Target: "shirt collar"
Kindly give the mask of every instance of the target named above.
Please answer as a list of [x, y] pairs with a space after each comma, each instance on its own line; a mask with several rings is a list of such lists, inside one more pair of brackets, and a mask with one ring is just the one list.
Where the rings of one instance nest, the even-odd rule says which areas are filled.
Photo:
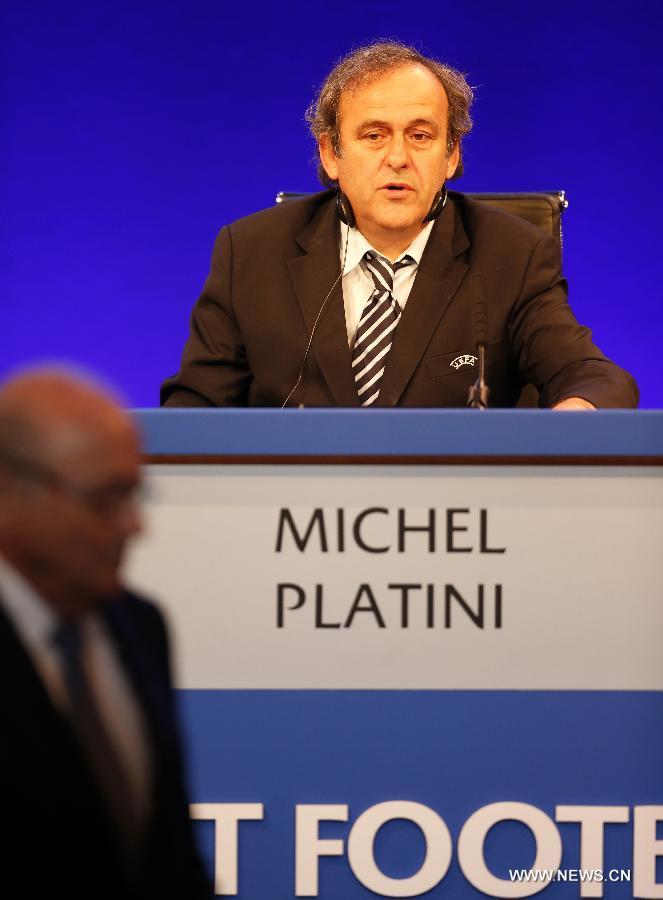
[[[367, 251], [377, 252], [358, 229], [352, 227], [347, 230], [347, 235], [343, 241], [343, 228], [341, 232], [341, 252], [345, 257], [344, 275], [348, 273], [358, 265]], [[394, 262], [398, 262], [406, 255], [414, 259], [415, 265], [419, 265], [435, 221], [429, 221], [410, 245]], [[344, 245], [347, 240], [347, 251]]]
[[49, 645], [53, 631], [58, 622], [58, 617], [37, 591], [26, 581], [22, 575], [0, 556], [0, 603], [26, 645], [38, 653], [41, 648]]

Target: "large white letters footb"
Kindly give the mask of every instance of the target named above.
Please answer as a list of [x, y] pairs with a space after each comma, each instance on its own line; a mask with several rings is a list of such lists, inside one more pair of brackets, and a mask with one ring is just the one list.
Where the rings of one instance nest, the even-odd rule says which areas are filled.
[[[383, 897], [413, 897], [422, 894], [436, 886], [444, 877], [450, 865], [452, 854], [452, 843], [450, 833], [443, 819], [433, 810], [422, 804], [409, 801], [388, 801], [369, 807], [356, 821], [348, 838], [348, 859], [355, 877], [368, 889]], [[374, 855], [374, 842], [378, 831], [387, 822], [400, 819], [412, 821], [422, 830], [426, 843], [426, 855], [420, 869], [410, 877], [397, 879], [387, 877], [377, 866]]]
[[534, 895], [548, 886], [547, 882], [525, 883], [498, 878], [486, 867], [483, 851], [485, 838], [489, 830], [499, 822], [510, 820], [522, 822], [532, 831], [536, 841], [536, 857], [530, 868], [534, 870], [557, 870], [562, 856], [562, 843], [556, 825], [543, 811], [529, 804], [516, 802], [503, 802], [486, 805], [475, 812], [466, 822], [459, 835], [457, 851], [459, 864], [467, 880], [476, 888], [489, 896], [503, 898], [520, 898]]
[[342, 839], [320, 839], [318, 829], [320, 821], [328, 820], [344, 822], [348, 820], [348, 804], [329, 804], [303, 805], [296, 806], [295, 875], [295, 896], [318, 896], [318, 860], [320, 856], [341, 856], [344, 852], [344, 843]]
[[238, 834], [239, 822], [243, 820], [262, 820], [264, 816], [264, 808], [262, 803], [204, 803], [190, 805], [189, 810], [191, 819], [215, 821], [215, 870], [214, 889], [216, 895], [227, 896], [236, 896], [238, 892]]

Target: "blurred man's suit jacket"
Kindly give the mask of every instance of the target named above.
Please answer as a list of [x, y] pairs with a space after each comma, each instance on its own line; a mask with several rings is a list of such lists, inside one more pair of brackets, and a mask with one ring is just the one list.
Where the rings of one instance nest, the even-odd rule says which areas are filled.
[[81, 900], [209, 900], [211, 894], [194, 847], [184, 784], [180, 743], [171, 690], [166, 633], [161, 615], [152, 604], [126, 593], [101, 608], [104, 621], [127, 673], [146, 724], [153, 781], [152, 806], [144, 843], [132, 881], [125, 877], [121, 851], [105, 807], [69, 722], [57, 709], [7, 615], [0, 609], [0, 716], [3, 732], [0, 744], [0, 804], [2, 811], [2, 883], [15, 886], [13, 896], [22, 900], [52, 896]]

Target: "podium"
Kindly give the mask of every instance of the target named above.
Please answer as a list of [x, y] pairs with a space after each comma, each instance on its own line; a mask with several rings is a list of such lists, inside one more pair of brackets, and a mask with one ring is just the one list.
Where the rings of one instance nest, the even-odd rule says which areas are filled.
[[271, 898], [468, 897], [592, 897], [663, 897], [663, 412], [602, 411], [304, 410], [148, 410], [135, 413], [145, 437], [146, 532], [131, 561], [129, 581], [163, 605], [171, 625], [193, 800], [201, 848], [214, 872], [217, 894], [256, 900]]

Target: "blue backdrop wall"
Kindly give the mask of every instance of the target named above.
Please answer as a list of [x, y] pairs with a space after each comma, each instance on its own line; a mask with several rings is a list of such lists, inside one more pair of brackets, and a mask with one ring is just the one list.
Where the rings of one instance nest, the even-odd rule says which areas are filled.
[[565, 268], [571, 284], [570, 300], [579, 318], [593, 326], [597, 343], [639, 379], [642, 406], [663, 406], [659, 361], [663, 345], [660, 303], [660, 217], [655, 197], [663, 145], [657, 110], [662, 86], [660, 55], [661, 9], [659, 2], [483, 2], [406, 4], [389, 0], [337, 3], [250, 4], [192, 0], [186, 2], [1, 0], [0, 5], [0, 334], [0, 374], [34, 359], [70, 359], [98, 370], [119, 385], [132, 405], [156, 405], [160, 380], [176, 370], [187, 331], [189, 312], [206, 275], [213, 238], [224, 223], [271, 204], [278, 189], [316, 190], [313, 147], [304, 122], [304, 110], [329, 67], [349, 48], [378, 37], [399, 37], [463, 69], [476, 89], [475, 129], [466, 143], [466, 175], [454, 186], [467, 191], [565, 189], [571, 203], [565, 219]]

